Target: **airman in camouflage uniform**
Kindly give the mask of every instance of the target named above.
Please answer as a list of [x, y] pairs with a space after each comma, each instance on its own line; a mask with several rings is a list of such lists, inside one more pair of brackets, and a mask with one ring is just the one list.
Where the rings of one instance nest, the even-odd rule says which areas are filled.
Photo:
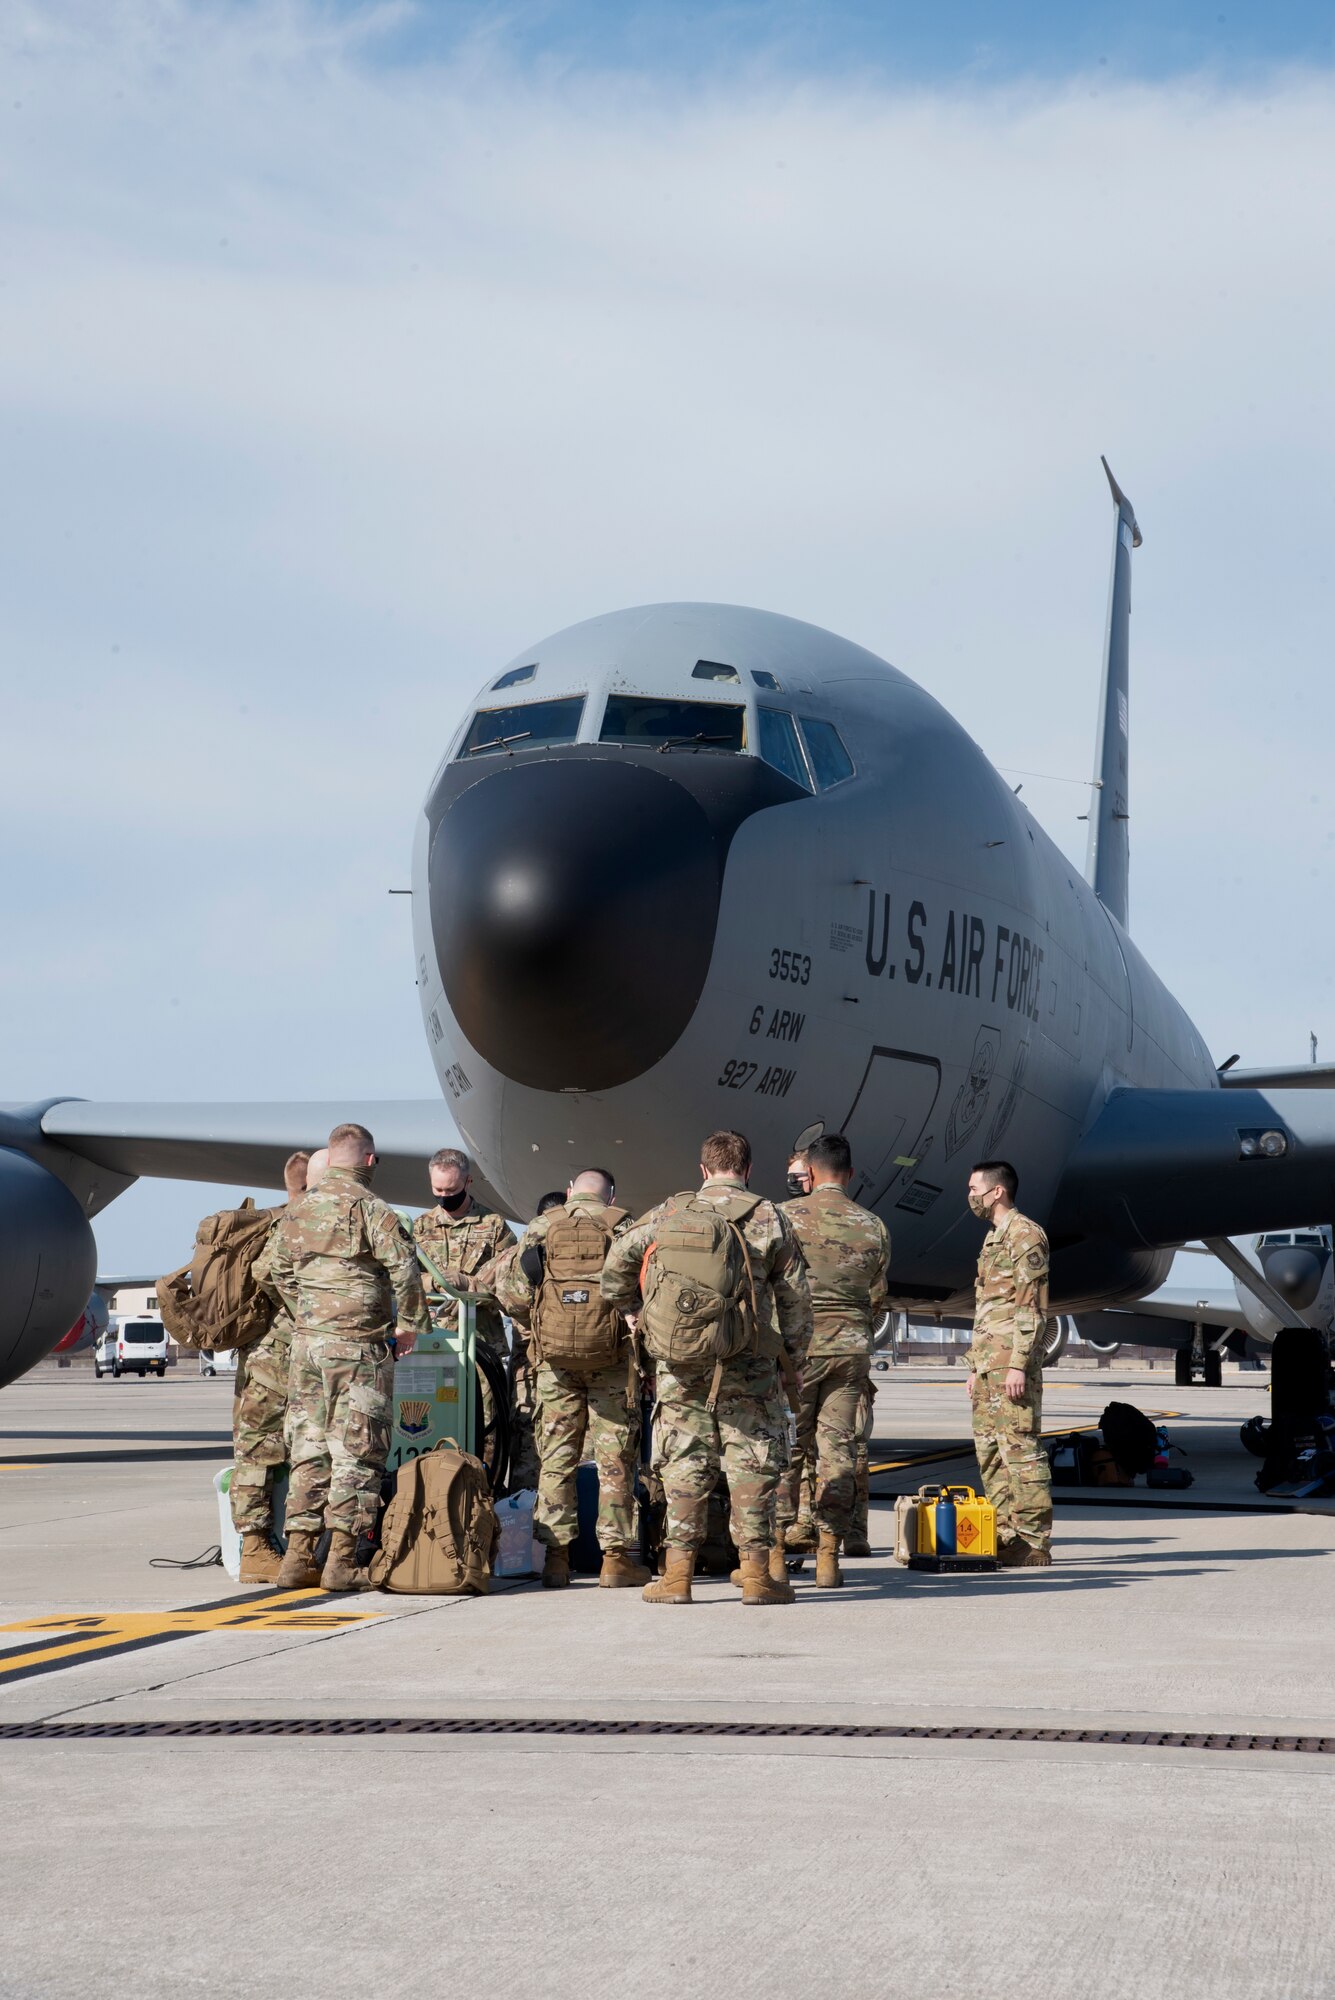
[[[293, 1326], [292, 1316], [280, 1295], [265, 1278], [265, 1259], [273, 1231], [255, 1264], [255, 1279], [273, 1300], [273, 1314], [266, 1335], [238, 1352], [233, 1401], [233, 1465], [229, 1493], [233, 1523], [243, 1539], [239, 1579], [242, 1583], [273, 1582], [278, 1576], [281, 1558], [271, 1539], [273, 1524], [272, 1482], [286, 1461], [284, 1437]], [[288, 1206], [300, 1199], [305, 1189], [308, 1154], [300, 1152], [291, 1155], [283, 1167]], [[273, 1210], [275, 1230], [287, 1208]]]
[[[482, 1208], [471, 1195], [471, 1167], [466, 1155], [454, 1149], [441, 1149], [430, 1162], [431, 1187], [437, 1204], [417, 1217], [411, 1230], [414, 1238], [453, 1288], [476, 1297], [476, 1333], [504, 1355], [506, 1348], [503, 1318], [488, 1283], [488, 1267], [515, 1243], [505, 1218]], [[428, 1274], [425, 1283], [432, 1320], [437, 1326], [457, 1328], [456, 1302], [440, 1292]]]
[[[319, 1184], [282, 1217], [267, 1252], [268, 1275], [296, 1320], [289, 1391], [291, 1480], [287, 1513], [288, 1551], [278, 1578], [281, 1587], [357, 1588], [361, 1580], [354, 1561], [357, 1536], [373, 1528], [390, 1441], [394, 1361], [389, 1339], [393, 1333], [400, 1356], [430, 1327], [416, 1261], [407, 1231], [392, 1208], [369, 1193], [375, 1143], [361, 1126], [339, 1126], [329, 1139], [331, 1161]], [[314, 1565], [314, 1545], [326, 1524], [332, 1532], [331, 1551], [322, 1574]]]
[[[417, 1217], [411, 1228], [414, 1240], [453, 1288], [474, 1298], [476, 1335], [503, 1361], [509, 1356], [503, 1317], [492, 1291], [490, 1270], [514, 1246], [514, 1236], [503, 1216], [483, 1209], [471, 1195], [471, 1164], [466, 1154], [452, 1147], [439, 1150], [429, 1163], [430, 1183], [437, 1204]], [[458, 1327], [458, 1307], [426, 1271], [423, 1279], [433, 1324], [453, 1332]], [[492, 1388], [488, 1377], [478, 1371], [485, 1425], [494, 1423]], [[518, 1402], [519, 1382], [526, 1370], [526, 1359], [517, 1357], [516, 1380], [512, 1404]], [[512, 1434], [516, 1411], [511, 1411]]]
[[[643, 1593], [652, 1603], [689, 1603], [695, 1553], [706, 1536], [709, 1497], [721, 1470], [726, 1472], [730, 1492], [732, 1534], [740, 1552], [744, 1604], [790, 1603], [793, 1598], [775, 1542], [775, 1489], [787, 1462], [787, 1421], [779, 1381], [779, 1357], [799, 1367], [811, 1333], [811, 1305], [801, 1255], [790, 1224], [779, 1208], [762, 1198], [738, 1224], [749, 1249], [757, 1297], [756, 1348], [722, 1365], [717, 1396], [712, 1398], [713, 1368], [674, 1369], [660, 1360], [656, 1366], [657, 1419], [655, 1453], [667, 1502], [665, 1576]], [[751, 1149], [742, 1134], [713, 1133], [701, 1150], [702, 1188], [672, 1196], [612, 1242], [602, 1276], [603, 1297], [630, 1312], [637, 1304], [642, 1261], [667, 1219], [692, 1200], [716, 1207], [724, 1214], [748, 1195]]]
[[972, 1170], [969, 1182], [969, 1207], [991, 1224], [979, 1257], [969, 1380], [975, 1446], [984, 1489], [996, 1512], [999, 1560], [1006, 1566], [1048, 1566], [1052, 1517], [1050, 1466], [1041, 1444], [1042, 1358], [1048, 1287], [1049, 1251], [1045, 1232], [1013, 1206], [1019, 1180], [1007, 1162], [989, 1162]]
[[[587, 1438], [598, 1474], [599, 1494], [597, 1538], [604, 1557], [599, 1580], [604, 1587], [642, 1586], [650, 1574], [631, 1554], [636, 1541], [634, 1488], [640, 1441], [639, 1386], [628, 1329], [624, 1329], [618, 1353], [605, 1367], [592, 1369], [552, 1363], [537, 1352], [539, 1470], [534, 1528], [546, 1547], [543, 1586], [555, 1589], [569, 1584], [569, 1549], [578, 1531], [576, 1478]], [[595, 1169], [575, 1175], [562, 1208], [541, 1213], [528, 1225], [513, 1261], [497, 1271], [498, 1295], [517, 1325], [531, 1332], [546, 1237], [558, 1216], [586, 1210], [615, 1238], [631, 1227], [630, 1216], [609, 1206], [615, 1191], [608, 1177]]]
[[869, 1400], [870, 1353], [874, 1328], [887, 1303], [886, 1276], [890, 1251], [888, 1232], [880, 1219], [851, 1200], [845, 1191], [852, 1172], [848, 1141], [836, 1133], [816, 1140], [807, 1151], [813, 1186], [811, 1194], [782, 1205], [805, 1257], [812, 1300], [813, 1329], [797, 1400], [795, 1460], [780, 1489], [779, 1520], [795, 1520], [803, 1467], [814, 1461], [813, 1519], [818, 1535], [817, 1585], [835, 1588], [842, 1580], [838, 1563], [839, 1545], [851, 1528], [856, 1495], [856, 1461]]

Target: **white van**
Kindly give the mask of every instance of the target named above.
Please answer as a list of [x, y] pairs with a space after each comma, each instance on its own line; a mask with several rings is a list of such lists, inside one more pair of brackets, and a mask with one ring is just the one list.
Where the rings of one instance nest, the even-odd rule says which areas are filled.
[[95, 1373], [98, 1379], [108, 1372], [117, 1377], [127, 1373], [135, 1373], [142, 1377], [152, 1372], [164, 1378], [167, 1367], [167, 1338], [162, 1318], [137, 1316], [121, 1319], [114, 1329], [109, 1329], [100, 1338], [94, 1352]]

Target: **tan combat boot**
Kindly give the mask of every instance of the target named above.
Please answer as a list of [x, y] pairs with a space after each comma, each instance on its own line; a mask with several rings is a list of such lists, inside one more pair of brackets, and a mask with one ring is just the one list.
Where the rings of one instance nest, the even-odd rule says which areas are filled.
[[1051, 1565], [1051, 1556], [1047, 1548], [1038, 1548], [1030, 1544], [1022, 1537], [1017, 1536], [1008, 1541], [1000, 1543], [997, 1550], [997, 1559], [1000, 1567], [1038, 1567]]
[[670, 1546], [666, 1549], [665, 1572], [662, 1577], [649, 1583], [642, 1593], [643, 1601], [652, 1604], [688, 1605], [692, 1603], [691, 1584], [694, 1567], [694, 1552]]
[[266, 1531], [247, 1531], [243, 1534], [239, 1579], [243, 1583], [272, 1583], [278, 1580], [283, 1557], [270, 1541]]
[[855, 1530], [845, 1537], [843, 1547], [844, 1553], [857, 1558], [871, 1557], [872, 1551], [867, 1533]]
[[795, 1601], [795, 1593], [785, 1574], [782, 1580], [776, 1580], [771, 1572], [771, 1550], [765, 1545], [757, 1545], [742, 1551], [743, 1606], [790, 1604]]
[[570, 1580], [569, 1550], [567, 1546], [548, 1543], [546, 1550], [541, 1581], [544, 1588], [555, 1589], [569, 1587]]
[[320, 1580], [322, 1588], [328, 1591], [354, 1591], [366, 1587], [366, 1573], [355, 1566], [356, 1536], [344, 1531], [334, 1531], [331, 1536], [331, 1546]]
[[[786, 1582], [788, 1574], [783, 1544], [781, 1539], [770, 1549], [768, 1560], [769, 1574], [776, 1582]], [[739, 1589], [744, 1587], [745, 1577], [739, 1560], [739, 1567], [730, 1572], [730, 1583]]]
[[315, 1546], [319, 1538], [317, 1532], [296, 1530], [288, 1536], [287, 1549], [276, 1579], [277, 1587], [281, 1589], [303, 1589], [320, 1585], [321, 1573], [314, 1559]]
[[831, 1532], [821, 1528], [819, 1536], [815, 1578], [816, 1587], [823, 1589], [842, 1587], [844, 1580], [839, 1562], [839, 1537]]
[[817, 1547], [817, 1538], [815, 1526], [809, 1519], [800, 1519], [788, 1524], [782, 1535], [783, 1546], [791, 1553], [814, 1553]]
[[641, 1587], [650, 1582], [651, 1570], [633, 1558], [629, 1551], [623, 1548], [608, 1548], [604, 1553], [598, 1581], [600, 1587], [615, 1588]]

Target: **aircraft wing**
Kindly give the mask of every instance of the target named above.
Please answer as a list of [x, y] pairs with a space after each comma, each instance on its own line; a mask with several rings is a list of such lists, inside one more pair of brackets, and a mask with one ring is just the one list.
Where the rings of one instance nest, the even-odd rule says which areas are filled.
[[1335, 1064], [1308, 1064], [1288, 1067], [1222, 1070], [1217, 1075], [1223, 1089], [1293, 1089], [1314, 1090], [1335, 1088]]
[[1138, 1301], [1129, 1310], [1136, 1314], [1190, 1325], [1197, 1322], [1223, 1330], [1232, 1329], [1248, 1330], [1248, 1324], [1233, 1287], [1203, 1287], [1198, 1290], [1166, 1286]]
[[[93, 1214], [136, 1176], [282, 1189], [282, 1164], [292, 1151], [323, 1146], [333, 1125], [350, 1119], [365, 1124], [375, 1137], [380, 1160], [374, 1191], [388, 1201], [424, 1207], [429, 1200], [427, 1163], [441, 1146], [461, 1145], [454, 1122], [441, 1099], [340, 1102], [155, 1104], [100, 1103], [68, 1098], [46, 1106], [40, 1113], [40, 1135], [57, 1147], [106, 1172], [115, 1184], [89, 1203]], [[492, 1191], [475, 1171], [474, 1192], [483, 1206], [502, 1207]]]
[[1051, 1215], [1049, 1233], [1054, 1242], [1095, 1234], [1135, 1247], [1171, 1247], [1206, 1236], [1239, 1236], [1328, 1218], [1335, 1206], [1335, 1098], [1321, 1090], [1231, 1088], [1227, 1090], [1179, 1091], [1126, 1088], [1114, 1091], [1069, 1160]]

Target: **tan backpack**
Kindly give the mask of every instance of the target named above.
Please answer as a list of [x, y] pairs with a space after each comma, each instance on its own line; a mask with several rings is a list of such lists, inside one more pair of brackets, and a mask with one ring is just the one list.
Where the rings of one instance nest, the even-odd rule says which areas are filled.
[[649, 1354], [673, 1367], [697, 1368], [713, 1362], [716, 1371], [710, 1401], [716, 1398], [723, 1364], [758, 1344], [758, 1314], [752, 1255], [740, 1226], [759, 1204], [760, 1196], [731, 1196], [725, 1204], [702, 1201], [693, 1195], [686, 1198], [660, 1226], [644, 1257], [641, 1275], [642, 1308], [638, 1327]]
[[183, 1348], [223, 1351], [252, 1345], [270, 1329], [274, 1301], [254, 1280], [254, 1266], [266, 1243], [280, 1209], [257, 1209], [251, 1196], [238, 1209], [221, 1211], [205, 1218], [197, 1228], [193, 1261], [157, 1281], [156, 1292], [165, 1329]]
[[393, 1592], [436, 1595], [483, 1594], [489, 1590], [492, 1561], [500, 1534], [486, 1472], [480, 1460], [445, 1441], [400, 1467], [394, 1492], [382, 1519], [380, 1545], [369, 1566], [370, 1586]]
[[540, 1359], [555, 1366], [590, 1371], [608, 1367], [617, 1359], [625, 1329], [617, 1310], [602, 1298], [600, 1286], [601, 1271], [617, 1227], [628, 1211], [582, 1203], [552, 1212], [543, 1240], [543, 1277], [531, 1310], [531, 1329]]

